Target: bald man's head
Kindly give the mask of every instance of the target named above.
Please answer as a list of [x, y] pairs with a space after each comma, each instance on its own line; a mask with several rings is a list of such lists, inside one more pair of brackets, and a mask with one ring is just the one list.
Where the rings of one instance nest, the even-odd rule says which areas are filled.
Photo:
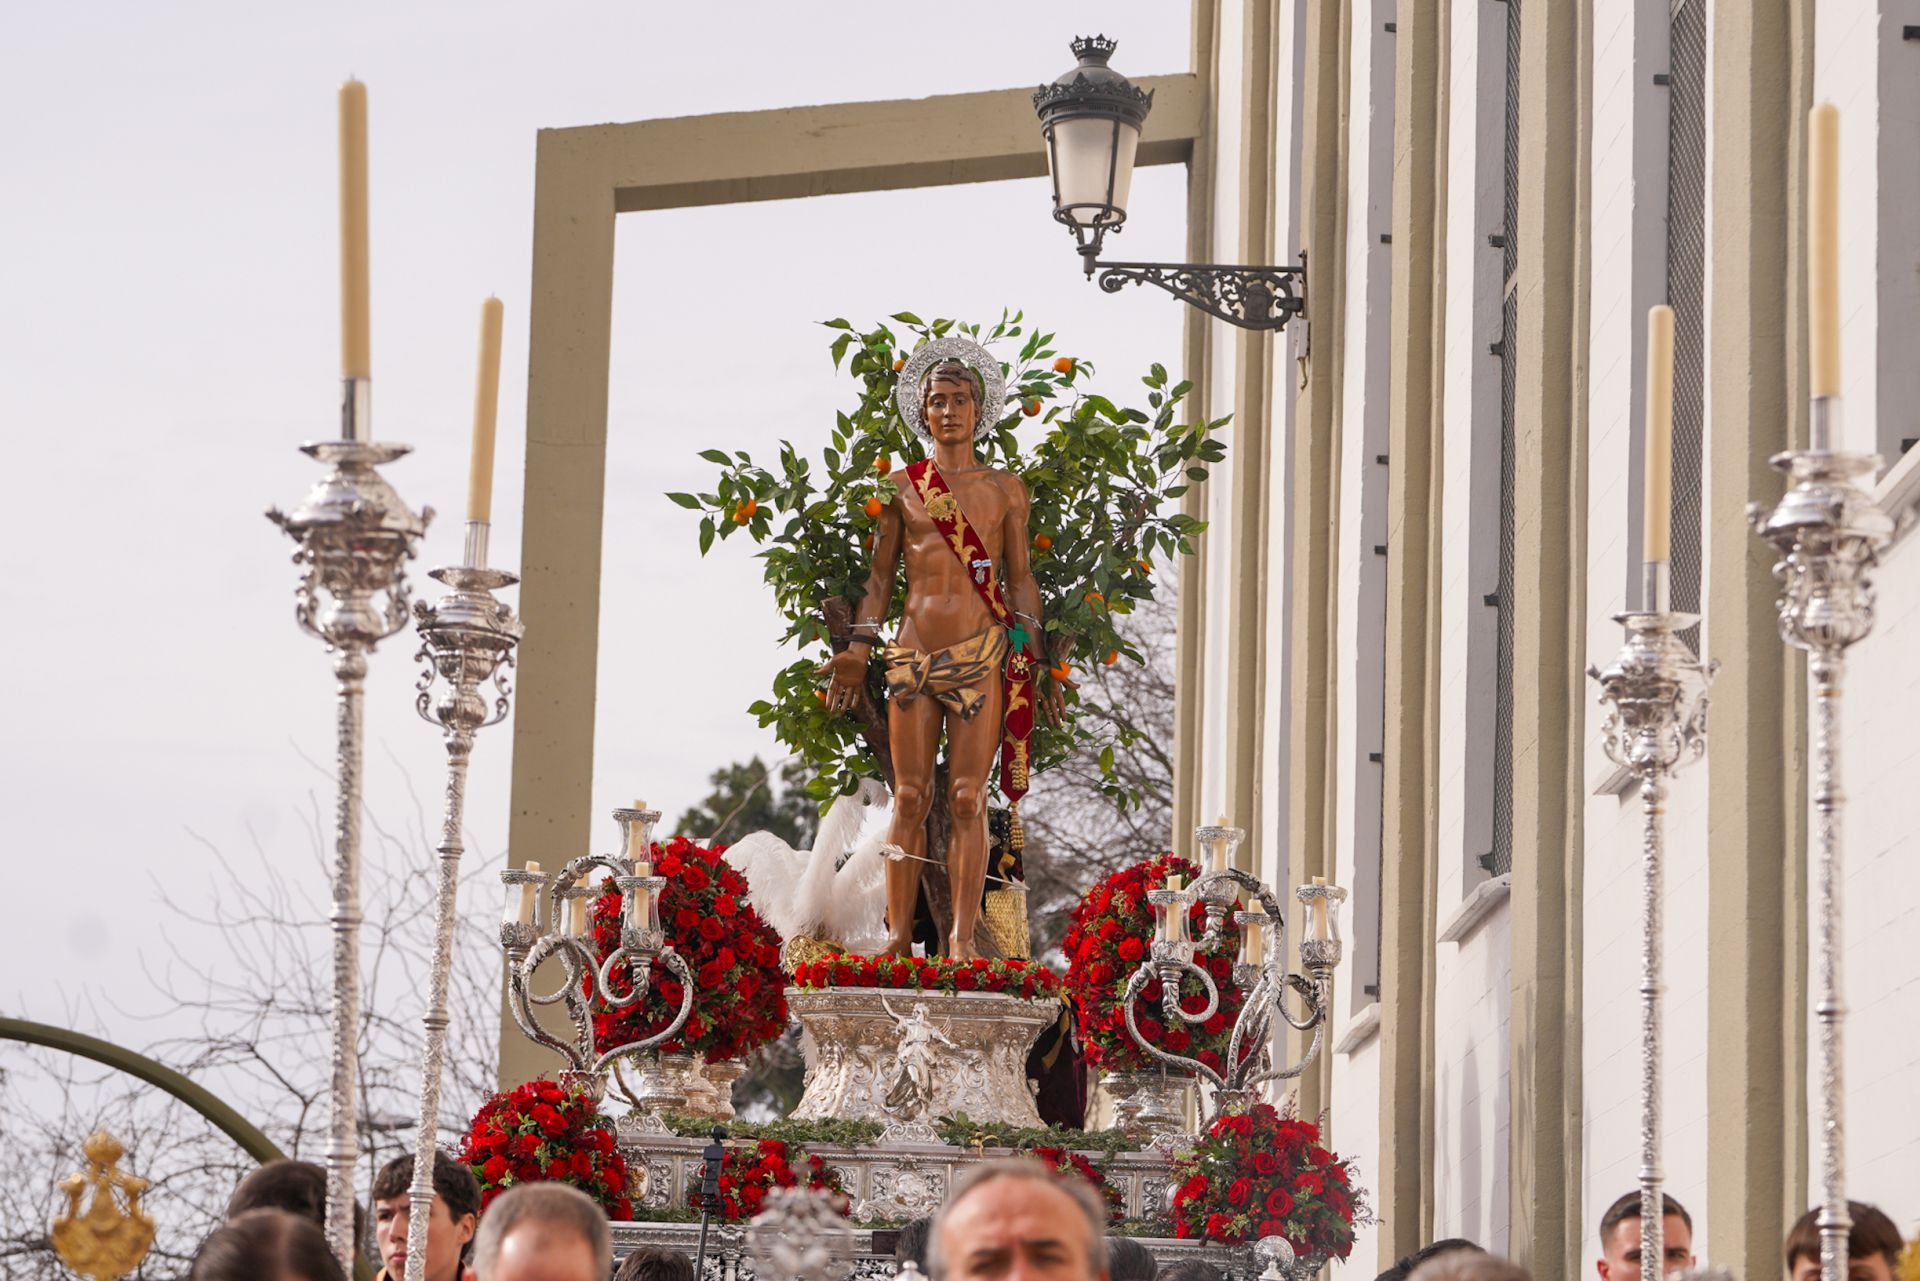
[[583, 1192], [561, 1183], [537, 1183], [518, 1186], [501, 1195], [484, 1211], [474, 1245], [473, 1264], [480, 1281], [604, 1281], [613, 1268], [610, 1226], [599, 1206]]

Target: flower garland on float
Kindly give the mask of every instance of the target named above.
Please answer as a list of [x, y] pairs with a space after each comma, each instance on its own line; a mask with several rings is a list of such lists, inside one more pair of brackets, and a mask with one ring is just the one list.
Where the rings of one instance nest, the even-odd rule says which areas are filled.
[[[652, 873], [667, 879], [657, 903], [665, 938], [696, 972], [693, 1011], [680, 1032], [657, 1047], [660, 1053], [700, 1056], [709, 1064], [737, 1059], [782, 1035], [788, 1020], [780, 955], [781, 939], [748, 902], [747, 878], [720, 858], [725, 846], [707, 847], [678, 836], [652, 846]], [[616, 1010], [597, 1000], [592, 1003], [596, 1050], [600, 1053], [656, 1034], [671, 1023], [684, 996], [680, 981], [656, 964], [647, 996], [630, 1006]], [[621, 945], [623, 894], [610, 887], [594, 900], [590, 929], [597, 962], [601, 964]], [[625, 960], [614, 971], [615, 991], [627, 991], [632, 976]], [[583, 978], [583, 986], [592, 997], [591, 980]]]
[[[801, 1186], [828, 1194], [830, 1204], [844, 1217], [852, 1208], [838, 1172], [818, 1158], [776, 1139], [765, 1139], [728, 1147], [721, 1166], [713, 1212], [725, 1221], [749, 1220], [758, 1214], [767, 1195], [774, 1189]], [[698, 1212], [703, 1208], [703, 1196], [697, 1184], [688, 1188], [688, 1209]]]
[[504, 1190], [521, 1183], [557, 1181], [576, 1187], [594, 1199], [614, 1221], [632, 1220], [638, 1189], [617, 1146], [613, 1120], [600, 1113], [593, 1099], [583, 1091], [565, 1088], [544, 1077], [492, 1096], [472, 1118], [456, 1158], [471, 1169], [480, 1186], [482, 1212]]
[[[1067, 988], [1090, 1065], [1111, 1073], [1157, 1070], [1165, 1066], [1136, 1044], [1126, 1024], [1121, 998], [1139, 963], [1148, 958], [1156, 930], [1156, 909], [1146, 896], [1149, 891], [1166, 888], [1170, 876], [1193, 880], [1201, 870], [1187, 859], [1168, 853], [1120, 870], [1090, 890], [1075, 909], [1062, 948], [1068, 960]], [[1136, 1023], [1145, 1040], [1164, 1051], [1194, 1059], [1219, 1072], [1245, 996], [1232, 980], [1233, 961], [1238, 951], [1240, 928], [1229, 918], [1222, 928], [1220, 949], [1210, 955], [1196, 953], [1195, 964], [1205, 966], [1219, 990], [1219, 1008], [1202, 1024], [1164, 1024], [1158, 1016], [1164, 987], [1157, 976], [1146, 983], [1136, 1006]], [[1182, 979], [1182, 1008], [1197, 1014], [1206, 1005], [1201, 982], [1189, 975]], [[1206, 907], [1194, 903], [1188, 914], [1189, 937], [1198, 939], [1206, 929]], [[1253, 1053], [1257, 1047], [1248, 1044], [1242, 1053]]]
[[884, 988], [948, 993], [993, 992], [1029, 998], [1056, 996], [1061, 988], [1059, 977], [1038, 962], [1011, 960], [922, 958], [844, 954], [796, 966], [791, 977], [796, 987], [815, 990], [836, 987]]
[[1356, 1226], [1375, 1221], [1365, 1192], [1352, 1184], [1352, 1163], [1320, 1146], [1318, 1126], [1261, 1103], [1244, 1112], [1216, 1117], [1201, 1140], [1175, 1164], [1176, 1189], [1173, 1205], [1174, 1236], [1239, 1245], [1267, 1237], [1285, 1237], [1299, 1258], [1347, 1258], [1352, 1251]]
[[1125, 1217], [1125, 1202], [1121, 1191], [1108, 1181], [1104, 1171], [1080, 1153], [1057, 1147], [1040, 1146], [1029, 1149], [1029, 1154], [1041, 1161], [1063, 1178], [1078, 1177], [1085, 1179], [1092, 1186], [1107, 1208], [1107, 1218], [1110, 1226], [1121, 1224]]

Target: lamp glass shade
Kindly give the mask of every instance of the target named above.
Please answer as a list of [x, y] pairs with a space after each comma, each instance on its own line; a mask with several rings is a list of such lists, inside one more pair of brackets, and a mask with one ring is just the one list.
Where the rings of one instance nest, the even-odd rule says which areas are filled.
[[1141, 130], [1137, 126], [1109, 117], [1082, 115], [1054, 122], [1049, 131], [1049, 159], [1061, 215], [1084, 227], [1115, 227], [1125, 220], [1131, 180]]

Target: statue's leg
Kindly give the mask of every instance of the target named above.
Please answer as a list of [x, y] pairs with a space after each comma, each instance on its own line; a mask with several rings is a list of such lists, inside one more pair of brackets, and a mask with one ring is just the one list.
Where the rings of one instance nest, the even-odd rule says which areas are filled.
[[925, 822], [932, 803], [932, 788], [941, 724], [940, 703], [925, 695], [908, 700], [890, 699], [888, 706], [890, 741], [894, 772], [894, 804], [889, 839], [912, 857], [902, 860], [889, 860], [886, 865], [887, 919], [890, 937], [885, 951], [898, 956], [911, 956], [918, 893], [926, 850]]
[[949, 802], [952, 824], [948, 856], [953, 907], [953, 923], [948, 954], [957, 959], [975, 958], [974, 939], [985, 881], [988, 848], [985, 815], [988, 781], [1004, 731], [1003, 716], [1004, 688], [997, 671], [983, 689], [986, 699], [974, 717], [963, 721], [957, 714], [948, 716]]

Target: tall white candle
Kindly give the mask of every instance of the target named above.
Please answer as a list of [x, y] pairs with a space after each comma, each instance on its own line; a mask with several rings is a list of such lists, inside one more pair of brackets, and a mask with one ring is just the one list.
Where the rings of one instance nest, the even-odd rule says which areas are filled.
[[1808, 204], [1809, 395], [1816, 397], [1840, 395], [1840, 334], [1838, 226], [1839, 204], [1839, 112], [1830, 102], [1813, 107], [1809, 119]]
[[349, 79], [339, 90], [342, 352], [342, 373], [347, 378], [370, 377], [369, 301], [369, 234], [367, 156], [367, 90], [363, 82]]
[[497, 297], [490, 297], [482, 305], [480, 343], [471, 445], [467, 521], [472, 522], [489, 522], [492, 496], [503, 317], [503, 305]]
[[1665, 304], [1650, 308], [1647, 323], [1647, 361], [1645, 455], [1644, 463], [1643, 558], [1648, 561], [1668, 562], [1670, 555], [1671, 477], [1672, 473], [1672, 397], [1674, 373], [1674, 310]]

